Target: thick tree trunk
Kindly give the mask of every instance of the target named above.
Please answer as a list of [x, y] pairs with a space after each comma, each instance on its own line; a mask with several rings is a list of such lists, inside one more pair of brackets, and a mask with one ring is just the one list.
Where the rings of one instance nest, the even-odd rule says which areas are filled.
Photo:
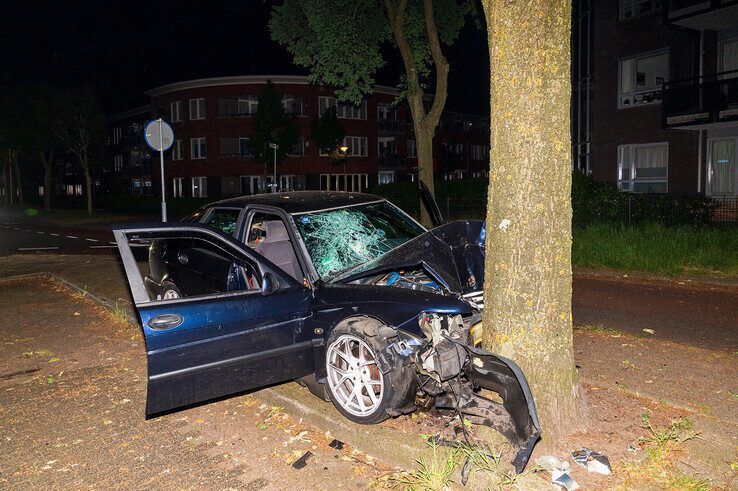
[[24, 200], [24, 194], [22, 184], [22, 180], [20, 171], [20, 167], [18, 163], [18, 157], [19, 156], [15, 155], [12, 160], [12, 164], [15, 176], [16, 186], [16, 190], [18, 198], [18, 202], [21, 208], [25, 209]]
[[[433, 196], [435, 196], [434, 187], [433, 148], [433, 131], [426, 130], [419, 125], [415, 125], [414, 132], [416, 140], [416, 146], [418, 165], [419, 169], [418, 174], [419, 179], [425, 183]], [[427, 229], [432, 227], [430, 215], [425, 208], [421, 198], [420, 203], [420, 210], [421, 222]]]
[[521, 366], [531, 386], [546, 438], [569, 431], [587, 414], [580, 393], [573, 359], [571, 303], [572, 294], [571, 251], [570, 66], [570, 0], [485, 0], [491, 69], [491, 162], [488, 194], [485, 293], [485, 324], [494, 328], [485, 332], [485, 345], [493, 351], [513, 359]]

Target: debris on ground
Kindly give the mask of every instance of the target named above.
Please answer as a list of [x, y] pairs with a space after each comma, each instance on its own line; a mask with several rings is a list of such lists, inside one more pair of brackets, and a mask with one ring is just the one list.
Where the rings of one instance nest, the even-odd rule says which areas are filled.
[[575, 451], [571, 451], [570, 453], [575, 463], [576, 463], [583, 467], [587, 468], [589, 472], [594, 472], [605, 475], [611, 475], [611, 465], [607, 456], [598, 452], [592, 450], [584, 446], [581, 450]]
[[574, 491], [580, 487], [578, 483], [569, 475], [567, 471], [556, 470], [552, 472], [552, 483], [561, 487], [569, 491]]
[[579, 488], [579, 485], [568, 473], [570, 465], [567, 461], [563, 461], [551, 455], [545, 455], [536, 459], [536, 464], [541, 468], [550, 472], [551, 472], [551, 483], [569, 491], [573, 491]]
[[655, 334], [655, 331], [653, 329], [645, 328], [641, 330], [649, 334]]
[[336, 439], [334, 439], [329, 443], [329, 447], [331, 447], [337, 450], [341, 450], [343, 449], [345, 444], [341, 441]]
[[307, 451], [298, 459], [292, 464], [292, 467], [299, 470], [305, 468], [307, 464], [307, 460], [313, 455], [311, 451]]

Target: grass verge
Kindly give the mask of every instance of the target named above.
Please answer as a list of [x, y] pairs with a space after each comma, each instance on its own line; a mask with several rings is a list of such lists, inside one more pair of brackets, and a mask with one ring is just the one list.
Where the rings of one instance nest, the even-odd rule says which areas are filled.
[[573, 233], [572, 260], [574, 265], [585, 267], [603, 267], [621, 270], [629, 270], [649, 272], [668, 275], [684, 275], [738, 277], [738, 227], [718, 227], [666, 226], [654, 223], [631, 227], [608, 224], [595, 225], [582, 229], [575, 229]]

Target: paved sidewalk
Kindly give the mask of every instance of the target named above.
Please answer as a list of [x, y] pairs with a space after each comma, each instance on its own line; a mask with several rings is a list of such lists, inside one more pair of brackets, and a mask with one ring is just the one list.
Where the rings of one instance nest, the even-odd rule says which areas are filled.
[[[638, 328], [639, 337], [612, 331], [575, 330], [575, 358], [597, 415], [597, 425], [607, 429], [582, 433], [569, 442], [559, 442], [559, 446], [601, 445], [614, 458], [628, 458], [624, 444], [610, 448], [602, 442], [612, 439], [606, 435], [625, 430], [633, 441], [638, 440], [639, 420], [644, 406], [656, 410], [672, 407], [693, 419], [697, 430], [702, 432], [701, 438], [690, 453], [683, 455], [683, 467], [725, 483], [730, 479], [738, 441], [738, 416], [734, 393], [738, 393], [738, 351], [714, 350], [662, 341]], [[335, 432], [337, 437], [361, 449], [371, 449], [375, 457], [408, 468], [413, 466], [414, 459], [427, 454], [415, 430], [398, 431], [410, 418], [401, 419], [388, 425], [370, 426], [355, 425], [340, 417], [332, 406], [311, 396], [295, 384], [284, 385], [256, 392], [255, 396], [273, 406], [284, 406], [288, 412], [304, 417], [306, 422]], [[67, 256], [40, 255], [0, 257], [0, 277], [37, 272], [50, 272], [90, 291], [110, 305], [118, 304], [133, 313], [125, 280], [117, 258], [112, 256]], [[659, 285], [650, 282], [648, 288], [659, 289]], [[547, 448], [542, 444], [537, 453]], [[628, 404], [626, 410], [617, 405]]]

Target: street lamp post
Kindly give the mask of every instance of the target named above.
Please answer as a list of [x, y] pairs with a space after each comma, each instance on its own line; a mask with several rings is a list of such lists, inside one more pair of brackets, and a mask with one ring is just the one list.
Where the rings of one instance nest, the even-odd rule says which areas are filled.
[[272, 192], [275, 193], [277, 192], [277, 183], [276, 178], [277, 180], [276, 163], [276, 154], [278, 147], [279, 146], [275, 143], [269, 143], [269, 148], [273, 149], [274, 158], [273, 156], [273, 175]]

